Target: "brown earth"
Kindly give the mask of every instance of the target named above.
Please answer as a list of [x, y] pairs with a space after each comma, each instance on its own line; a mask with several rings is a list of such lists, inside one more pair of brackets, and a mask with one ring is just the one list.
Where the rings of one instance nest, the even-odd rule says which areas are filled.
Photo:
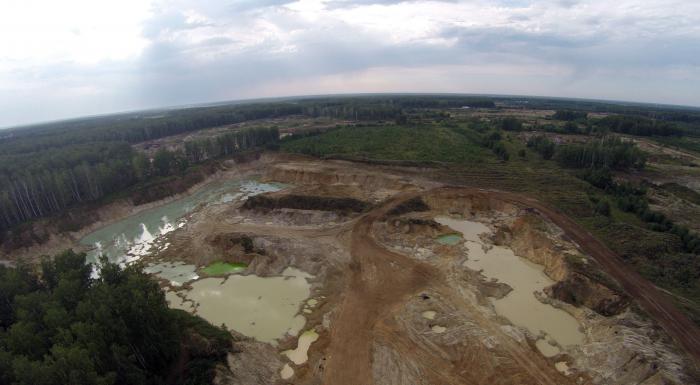
[[[342, 215], [305, 206], [299, 209], [246, 210], [240, 205], [212, 205], [190, 215], [186, 226], [167, 235], [172, 247], [154, 258], [185, 260], [200, 266], [225, 257], [250, 263], [244, 274], [277, 275], [289, 265], [313, 274], [312, 291], [320, 304], [307, 316], [307, 328], [316, 327], [321, 338], [310, 347], [308, 363], [295, 367], [293, 381], [280, 380], [278, 371], [284, 361], [278, 352], [295, 346], [295, 337], [284, 338], [277, 348], [245, 338], [235, 343], [239, 352], [229, 355], [229, 369], [220, 376], [221, 384], [392, 385], [483, 384], [660, 384], [665, 380], [657, 365], [666, 365], [664, 333], [630, 316], [627, 295], [638, 304], [691, 356], [696, 367], [700, 361], [700, 334], [697, 327], [684, 316], [662, 292], [625, 266], [622, 260], [568, 217], [529, 197], [511, 193], [462, 187], [446, 187], [419, 179], [417, 171], [333, 161], [324, 162], [276, 158], [255, 169], [265, 172], [265, 179], [294, 184], [289, 190], [268, 195], [348, 197], [373, 204], [367, 212]], [[548, 359], [536, 350], [533, 338], [491, 312], [488, 296], [499, 297], [509, 292], [507, 285], [484, 281], [477, 273], [463, 268], [454, 248], [437, 246], [432, 258], [424, 260], [386, 244], [382, 230], [391, 225], [410, 234], [407, 239], [415, 244], [416, 234], [431, 240], [446, 230], [432, 220], [437, 206], [443, 214], [475, 215], [511, 215], [515, 220], [508, 229], [494, 234], [521, 256], [545, 266], [545, 272], [557, 282], [543, 302], [550, 301], [578, 318], [595, 318], [595, 326], [585, 330], [592, 344], [627, 342], [618, 332], [634, 336], [621, 357], [610, 357], [607, 347], [589, 357], [570, 350]], [[543, 232], [531, 230], [540, 226], [529, 217], [541, 217], [563, 231], [562, 237], [598, 262], [591, 270], [602, 268], [612, 279], [610, 283], [567, 267]], [[616, 373], [590, 375], [585, 370], [595, 370], [601, 356]], [[556, 370], [553, 363], [565, 361], [580, 369], [568, 377]], [[635, 352], [635, 348], [663, 351], [648, 362], [648, 355]], [[424, 310], [438, 310], [439, 316], [433, 321], [419, 316]], [[443, 335], [430, 331], [435, 324], [448, 327]], [[248, 237], [252, 243], [252, 254], [243, 243]]]
[[[492, 197], [533, 208], [537, 210], [549, 220], [561, 228], [579, 247], [603, 266], [604, 270], [620, 283], [626, 292], [639, 303], [646, 312], [663, 327], [668, 334], [693, 357], [696, 366], [700, 366], [700, 328], [674, 306], [673, 302], [663, 293], [648, 281], [626, 266], [622, 259], [584, 229], [567, 216], [555, 209], [550, 208], [531, 198], [512, 193], [496, 191], [482, 191]], [[465, 190], [456, 186], [455, 189]]]
[[[393, 198], [386, 204], [363, 217], [354, 225], [352, 233], [352, 257], [350, 278], [343, 293], [344, 298], [337, 318], [333, 323], [328, 351], [327, 368], [324, 375], [324, 383], [356, 385], [376, 383], [372, 371], [372, 351], [375, 340], [379, 339], [390, 344], [399, 351], [402, 360], [420, 362], [422, 382], [426, 384], [482, 384], [492, 378], [476, 371], [464, 372], [462, 366], [448, 361], [412, 343], [401, 329], [396, 327], [391, 316], [399, 306], [411, 297], [416, 296], [430, 284], [431, 289], [448, 295], [452, 293], [437, 270], [430, 265], [390, 251], [379, 245], [371, 234], [372, 224], [398, 204], [415, 197], [418, 193], [409, 193]], [[531, 349], [516, 342], [488, 320], [479, 318], [479, 325], [488, 329], [497, 338], [511, 360], [515, 362], [523, 373], [517, 376], [501, 376], [502, 383], [539, 384], [561, 385], [575, 382], [558, 373], [541, 355], [532, 354]], [[478, 357], [471, 355], [468, 359], [472, 364], [478, 362]]]

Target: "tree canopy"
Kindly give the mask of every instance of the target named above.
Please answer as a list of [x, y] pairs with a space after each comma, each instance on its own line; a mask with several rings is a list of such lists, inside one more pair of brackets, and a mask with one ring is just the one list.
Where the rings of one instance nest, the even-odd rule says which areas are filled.
[[[133, 384], [197, 383], [210, 382], [213, 377], [213, 366], [223, 359], [231, 344], [228, 332], [214, 327], [184, 312], [168, 309], [163, 293], [156, 282], [143, 273], [138, 265], [124, 268], [105, 262], [99, 278], [91, 278], [92, 266], [85, 264], [85, 255], [67, 251], [50, 260], [43, 260], [40, 274], [25, 266], [14, 268], [0, 267], [0, 384], [30, 385]], [[187, 344], [193, 334], [209, 340], [212, 348], [206, 351], [198, 351]], [[180, 358], [189, 356], [184, 365], [178, 365]]]

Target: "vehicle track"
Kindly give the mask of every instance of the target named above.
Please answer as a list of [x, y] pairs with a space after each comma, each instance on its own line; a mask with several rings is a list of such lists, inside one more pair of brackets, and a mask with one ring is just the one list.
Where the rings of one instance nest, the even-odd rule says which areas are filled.
[[[390, 340], [401, 349], [402, 356], [421, 363], [424, 368], [424, 380], [431, 384], [478, 384], [471, 376], [460, 373], [462, 369], [410, 342], [403, 331], [387, 326], [395, 309], [429, 286], [433, 290], [438, 290], [448, 296], [456, 297], [454, 290], [447, 285], [441, 273], [431, 265], [388, 250], [379, 244], [372, 236], [372, 224], [398, 204], [422, 194], [413, 192], [399, 194], [378, 208], [366, 214], [355, 223], [351, 236], [351, 273], [340, 304], [339, 313], [332, 323], [327, 363], [323, 383], [337, 385], [369, 385], [374, 383], [372, 372], [372, 343], [379, 338]], [[560, 375], [543, 359], [505, 334], [489, 320], [479, 316], [477, 309], [471, 310], [481, 325], [500, 341], [500, 345], [510, 359], [517, 364], [530, 384], [563, 385], [570, 381]], [[463, 303], [458, 297], [454, 299]]]

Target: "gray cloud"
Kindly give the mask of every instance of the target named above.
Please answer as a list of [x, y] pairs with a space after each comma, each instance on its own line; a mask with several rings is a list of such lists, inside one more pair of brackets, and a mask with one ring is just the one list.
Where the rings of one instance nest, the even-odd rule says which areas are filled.
[[[96, 64], [79, 64], [70, 60], [20, 64], [3, 69], [0, 56], [0, 79], [12, 80], [13, 87], [0, 87], [0, 125], [95, 113], [265, 95], [278, 90], [299, 95], [324, 91], [364, 92], [374, 84], [386, 84], [387, 90], [420, 91], [522, 93], [626, 99], [700, 105], [700, 72], [699, 31], [694, 27], [700, 19], [693, 2], [677, 2], [677, 7], [660, 14], [663, 4], [660, 0], [631, 12], [624, 3], [614, 8], [602, 0], [576, 1], [520, 0], [445, 2], [360, 0], [327, 2], [323, 8], [304, 8], [303, 4], [280, 0], [223, 2], [212, 0], [183, 0], [155, 7], [151, 16], [142, 23], [142, 35], [147, 44], [137, 57], [126, 60], [104, 60]], [[390, 5], [392, 14], [382, 15], [383, 9], [369, 5]], [[397, 79], [394, 73], [406, 73], [415, 78]]]

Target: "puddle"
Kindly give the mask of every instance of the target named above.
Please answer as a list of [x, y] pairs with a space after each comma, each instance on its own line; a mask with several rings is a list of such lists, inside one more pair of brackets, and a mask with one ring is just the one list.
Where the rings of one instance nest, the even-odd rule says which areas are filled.
[[479, 234], [490, 232], [490, 229], [485, 225], [479, 222], [462, 220], [455, 219], [448, 217], [439, 217], [434, 219], [439, 223], [447, 226], [456, 231], [460, 232], [465, 240], [480, 242]]
[[281, 371], [280, 370], [280, 375], [282, 379], [286, 380], [290, 378], [294, 375], [294, 371], [289, 364], [284, 364], [284, 365]]
[[155, 275], [159, 278], [169, 281], [172, 286], [180, 286], [185, 283], [199, 278], [195, 271], [197, 266], [186, 264], [183, 262], [161, 262], [159, 263], [154, 263], [148, 264], [144, 269], [145, 273]]
[[161, 236], [185, 225], [184, 217], [201, 204], [219, 204], [248, 199], [247, 197], [265, 192], [281, 190], [285, 185], [277, 184], [259, 183], [255, 181], [227, 180], [227, 181], [214, 182], [204, 187], [194, 194], [151, 209], [146, 210], [104, 227], [84, 237], [79, 243], [94, 248], [88, 252], [87, 263], [98, 263], [100, 255], [104, 255], [112, 262], [124, 264], [132, 262], [150, 253], [155, 249], [163, 249], [168, 246], [159, 243]]
[[286, 334], [297, 335], [306, 322], [304, 316], [299, 314], [301, 307], [310, 294], [310, 285], [307, 280], [311, 275], [293, 268], [287, 268], [281, 276], [269, 277], [230, 275], [226, 278], [206, 278], [190, 283], [191, 289], [185, 293], [186, 298], [196, 304], [196, 314], [217, 326], [224, 324], [228, 328], [263, 342], [274, 343]]
[[563, 361], [561, 362], [559, 362], [555, 363], [555, 368], [560, 372], [567, 376], [571, 375], [571, 371], [567, 363]]
[[494, 246], [487, 251], [483, 250], [483, 244], [479, 238], [479, 234], [491, 232], [489, 228], [481, 223], [444, 217], [438, 217], [435, 221], [461, 232], [466, 240], [465, 245], [468, 250], [468, 259], [464, 264], [471, 269], [481, 271], [483, 275], [489, 279], [494, 278], [508, 285], [514, 289], [508, 295], [501, 299], [492, 299], [496, 312], [510, 320], [513, 324], [528, 329], [532, 335], [537, 336], [545, 333], [563, 346], [575, 345], [583, 342], [583, 335], [579, 330], [579, 324], [573, 316], [562, 310], [541, 302], [535, 297], [534, 292], [541, 292], [546, 287], [554, 283], [544, 272], [544, 267], [517, 256], [510, 249], [499, 246]]
[[551, 344], [544, 339], [538, 339], [535, 344], [537, 348], [542, 354], [544, 356], [550, 358], [548, 357], [553, 357], [560, 353], [560, 349], [556, 346]]
[[443, 235], [437, 238], [437, 242], [444, 245], [455, 245], [459, 244], [462, 240], [461, 236], [457, 234], [446, 234], [448, 235]]
[[437, 313], [434, 311], [425, 311], [421, 313], [422, 317], [429, 320], [433, 320], [435, 317]]
[[295, 365], [300, 365], [305, 363], [308, 359], [308, 350], [311, 344], [316, 341], [319, 337], [318, 333], [313, 329], [303, 332], [298, 340], [296, 349], [284, 351], [282, 354], [286, 355]]
[[215, 262], [200, 270], [210, 276], [224, 275], [226, 274], [239, 272], [245, 270], [247, 267], [247, 265], [243, 263], [233, 263], [219, 262]]
[[190, 312], [194, 311], [194, 303], [191, 301], [186, 301], [181, 297], [174, 291], [169, 290], [165, 292], [166, 301], [171, 308], [179, 309]]

